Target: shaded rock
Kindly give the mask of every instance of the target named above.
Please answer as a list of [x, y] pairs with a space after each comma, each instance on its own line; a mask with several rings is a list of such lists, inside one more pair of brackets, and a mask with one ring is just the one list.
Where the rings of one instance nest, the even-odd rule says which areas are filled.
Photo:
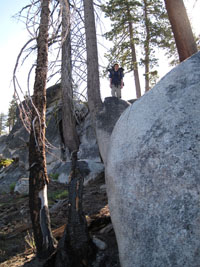
[[14, 190], [15, 193], [22, 195], [28, 195], [29, 193], [29, 178], [20, 178], [16, 183]]
[[115, 125], [118, 119], [123, 112], [123, 111], [131, 104], [127, 102], [116, 97], [106, 97], [102, 108], [98, 114], [96, 121], [96, 134], [97, 136], [100, 153], [103, 160], [104, 164], [106, 164], [107, 158], [107, 151], [110, 140], [110, 136]]
[[0, 136], [0, 153], [3, 159], [3, 155], [1, 154], [4, 149], [5, 149], [6, 145], [7, 135], [4, 135]]
[[15, 162], [10, 165], [2, 170], [1, 169], [0, 176], [0, 193], [6, 193], [10, 192], [11, 188], [10, 187], [11, 185], [16, 183], [19, 179], [23, 177], [27, 177], [28, 175], [27, 171], [23, 168], [25, 167], [19, 165], [19, 164]]
[[89, 108], [88, 108], [87, 104], [79, 101], [74, 101], [74, 105], [75, 111], [76, 120], [79, 124], [85, 119], [89, 112]]
[[[59, 128], [58, 124], [60, 119], [60, 103], [61, 91], [59, 85], [55, 85], [47, 89], [47, 101], [46, 120], [47, 130], [46, 128], [47, 148], [46, 158], [47, 160], [47, 165], [51, 165], [52, 161], [55, 161], [55, 158], [60, 158], [60, 141]], [[17, 110], [17, 120], [14, 126], [11, 131], [7, 137], [4, 141], [5, 145], [3, 148], [0, 140], [0, 148], [2, 147], [1, 153], [2, 153], [4, 157], [11, 158], [19, 158], [19, 164], [24, 167], [25, 170], [29, 168], [28, 160], [29, 138], [29, 134], [25, 128], [19, 116], [19, 110]]]
[[127, 109], [119, 119], [113, 131], [109, 147], [106, 175], [107, 192], [112, 221], [117, 238], [121, 267], [140, 267], [144, 266], [159, 267], [173, 266], [198, 267], [200, 260], [200, 233], [199, 229], [200, 215], [200, 121], [200, 52], [180, 64], [165, 76], [155, 87]]
[[[51, 174], [60, 173], [59, 181], [66, 181], [65, 177], [69, 175], [71, 166], [68, 163], [64, 168], [64, 173], [56, 170], [57, 166], [60, 169], [65, 155], [66, 159], [70, 160], [70, 155], [67, 155], [67, 149], [64, 151], [62, 131], [62, 116], [61, 89], [59, 84], [47, 89], [46, 127], [46, 157], [47, 171], [49, 175]], [[19, 168], [14, 174], [12, 169], [3, 170], [3, 173], [0, 172], [0, 181], [1, 187], [0, 192], [4, 190], [4, 184], [6, 187], [4, 192], [8, 192], [9, 182], [15, 182], [20, 178], [28, 175], [29, 164], [28, 162], [29, 154], [28, 156], [29, 144], [29, 134], [26, 130], [19, 116], [19, 110], [17, 110], [17, 121], [8, 136], [0, 136], [0, 152], [4, 158], [17, 158]], [[81, 160], [89, 160], [89, 162], [85, 164], [88, 174], [84, 173], [84, 162], [81, 166], [85, 177], [86, 177], [85, 181], [92, 179], [100, 172], [97, 168], [103, 169], [101, 162], [98, 146], [96, 139], [95, 132], [92, 126], [90, 115], [88, 113], [88, 109], [87, 104], [76, 101], [74, 103], [75, 113], [77, 121], [77, 130], [81, 142], [78, 155]], [[6, 175], [8, 175], [8, 179], [6, 179]], [[92, 159], [94, 163], [90, 162]]]
[[104, 250], [108, 247], [107, 246], [106, 243], [101, 240], [95, 236], [93, 236], [92, 240], [94, 244], [99, 248], [97, 249]]
[[79, 135], [80, 141], [80, 145], [78, 154], [78, 158], [81, 159], [87, 159], [101, 162], [99, 151], [98, 145], [97, 143], [95, 131], [93, 126], [92, 123], [90, 113], [85, 119], [77, 128]]
[[48, 88], [46, 92], [47, 102], [47, 106], [49, 107], [53, 105], [54, 107], [56, 102], [56, 104], [60, 103], [61, 97], [61, 85], [59, 84], [55, 84], [57, 85], [54, 85]]
[[68, 200], [64, 199], [60, 200], [57, 201], [59, 202], [57, 202], [50, 208], [50, 212], [51, 214], [54, 213], [58, 214], [58, 213], [62, 208], [64, 205], [68, 205]]

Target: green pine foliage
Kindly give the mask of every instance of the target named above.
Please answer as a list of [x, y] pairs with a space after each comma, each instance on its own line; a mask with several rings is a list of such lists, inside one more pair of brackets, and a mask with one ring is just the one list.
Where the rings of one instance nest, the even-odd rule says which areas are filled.
[[13, 98], [9, 105], [8, 114], [7, 120], [6, 123], [7, 128], [8, 126], [9, 132], [10, 132], [13, 127], [15, 123], [17, 118], [16, 117], [17, 102], [14, 96], [13, 97]]
[[6, 133], [6, 120], [7, 116], [3, 113], [0, 113], [0, 136]]
[[138, 10], [141, 5], [138, 1], [116, 0], [111, 0], [107, 2], [107, 4], [102, 6], [102, 10], [104, 11], [106, 17], [109, 17], [111, 21], [111, 26], [112, 30], [106, 33], [105, 34], [106, 39], [113, 42], [113, 46], [110, 50], [106, 55], [111, 65], [115, 62], [119, 62], [122, 67], [125, 67], [129, 71], [133, 70], [131, 54], [130, 53], [130, 43], [129, 24], [130, 20], [135, 26], [133, 30], [134, 30], [134, 42], [138, 44], [139, 40], [138, 38], [139, 36], [137, 28], [139, 24], [139, 17]]

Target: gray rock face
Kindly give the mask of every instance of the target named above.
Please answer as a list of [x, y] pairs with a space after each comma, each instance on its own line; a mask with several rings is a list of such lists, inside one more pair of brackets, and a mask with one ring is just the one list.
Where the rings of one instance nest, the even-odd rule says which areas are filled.
[[[59, 108], [61, 94], [61, 90], [59, 85], [55, 85], [47, 89], [47, 101], [46, 122], [47, 126], [46, 133], [46, 137], [50, 144], [47, 150], [46, 156], [47, 158], [47, 167], [53, 161], [55, 161], [55, 157], [60, 158], [60, 151], [59, 149], [60, 145], [59, 130], [58, 123], [60, 119], [61, 115], [58, 106]], [[5, 140], [0, 141], [0, 153], [2, 153], [4, 157], [13, 158], [19, 158], [19, 166], [24, 166], [25, 169], [28, 169], [28, 154], [29, 138], [29, 134], [24, 127], [22, 122], [19, 116], [19, 111], [17, 111], [17, 121], [9, 135], [4, 138]], [[57, 149], [52, 148], [54, 145]], [[52, 160], [53, 154], [54, 156]]]
[[[12, 165], [7, 168], [0, 170], [0, 193], [5, 193], [10, 191], [10, 185], [16, 183], [20, 178], [29, 176], [28, 150], [29, 144], [29, 135], [19, 117], [19, 111], [18, 113], [18, 119], [12, 130], [8, 136], [0, 136], [0, 152], [3, 158], [16, 158], [16, 164]], [[63, 148], [61, 132], [61, 124], [62, 114], [61, 110], [62, 106], [61, 101], [61, 90], [60, 85], [56, 85], [47, 89], [47, 99], [46, 122], [47, 127], [46, 132], [47, 143], [46, 152], [46, 159], [48, 175], [55, 174], [59, 174], [65, 178], [59, 177], [59, 181], [67, 181], [71, 166], [69, 162], [66, 162], [65, 170], [67, 168], [67, 173], [63, 173], [60, 168], [63, 157]], [[80, 165], [83, 169], [83, 173], [85, 176], [85, 183], [91, 179], [94, 179], [94, 176], [104, 171], [104, 167], [101, 161], [94, 128], [93, 129], [87, 105], [77, 101], [75, 104], [75, 109], [76, 117], [78, 122], [77, 129], [81, 143], [78, 155], [80, 160], [85, 160], [85, 164]], [[87, 166], [87, 174], [84, 173], [85, 165]]]
[[124, 111], [124, 110], [131, 104], [127, 102], [116, 97], [107, 97], [104, 102], [103, 105], [102, 109], [99, 113], [97, 117], [96, 124], [96, 131], [98, 142], [100, 153], [103, 160], [104, 164], [106, 164], [107, 158], [107, 151], [112, 131], [116, 123], [120, 116]]
[[126, 110], [119, 119], [113, 131], [110, 142], [106, 172], [106, 181], [110, 212], [118, 243], [121, 266], [126, 267], [175, 267], [200, 267], [200, 143], [200, 54], [199, 52], [167, 74], [155, 87]]
[[27, 175], [27, 171], [25, 170], [23, 166], [19, 166], [19, 164], [20, 163], [16, 162], [5, 168], [0, 171], [0, 194], [5, 193], [6, 193], [10, 192], [11, 188], [10, 187], [11, 185], [16, 183], [19, 179], [26, 176]]

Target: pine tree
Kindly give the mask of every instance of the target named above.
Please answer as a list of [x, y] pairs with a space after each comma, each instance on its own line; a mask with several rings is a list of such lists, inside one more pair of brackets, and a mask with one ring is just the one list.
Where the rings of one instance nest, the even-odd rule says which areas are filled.
[[8, 126], [9, 131], [9, 133], [12, 129], [16, 121], [16, 116], [17, 102], [14, 96], [13, 97], [9, 105], [8, 114], [8, 115], [6, 123], [7, 128]]
[[[112, 26], [112, 30], [105, 34], [106, 38], [113, 42], [114, 44], [107, 55], [108, 59], [112, 62], [117, 60], [124, 66], [125, 66], [128, 72], [132, 71], [137, 66], [142, 64], [145, 68], [145, 91], [149, 90], [151, 86], [155, 81], [157, 74], [155, 67], [158, 65], [158, 59], [155, 52], [156, 47], [168, 49], [165, 51], [170, 51], [175, 48], [172, 44], [174, 43], [172, 33], [165, 8], [161, 0], [140, 0], [136, 1], [126, 0], [110, 0], [106, 5], [102, 6], [106, 16], [111, 18]], [[142, 49], [142, 58], [138, 61], [132, 58], [133, 50], [131, 44], [134, 44], [135, 50], [139, 51], [139, 45]], [[131, 34], [130, 25], [132, 26], [133, 31], [133, 35]], [[130, 8], [128, 13], [127, 5]], [[137, 58], [139, 54], [136, 52]]]
[[157, 70], [153, 68], [158, 66], [158, 58], [156, 55], [156, 48], [160, 48], [164, 49], [168, 52], [175, 53], [174, 41], [170, 25], [163, 1], [159, 0], [141, 0], [142, 7], [141, 26], [140, 42], [143, 48], [143, 57], [141, 60], [142, 65], [144, 65], [145, 70], [144, 74], [145, 80], [145, 93], [151, 88], [151, 86], [155, 84], [157, 77]]
[[0, 113], [0, 136], [4, 134], [5, 133], [6, 123], [6, 117], [7, 117], [4, 113]]
[[136, 95], [138, 99], [141, 95], [141, 91], [138, 70], [138, 66], [137, 55], [135, 45], [137, 42], [137, 35], [138, 33], [137, 28], [132, 25], [137, 25], [138, 21], [138, 16], [137, 11], [140, 4], [138, 1], [118, 0], [110, 0], [107, 4], [102, 6], [103, 11], [104, 11], [106, 16], [111, 18], [112, 23], [112, 30], [106, 33], [105, 36], [107, 39], [114, 42], [113, 48], [111, 48], [107, 57], [112, 64], [117, 60], [123, 67], [126, 66], [128, 72], [133, 71], [135, 80]]

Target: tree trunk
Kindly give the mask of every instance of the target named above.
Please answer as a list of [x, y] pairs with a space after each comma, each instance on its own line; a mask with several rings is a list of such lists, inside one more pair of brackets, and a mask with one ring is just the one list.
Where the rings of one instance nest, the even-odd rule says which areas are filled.
[[77, 153], [73, 151], [72, 156], [72, 167], [70, 176], [69, 197], [69, 207], [68, 222], [63, 236], [59, 248], [56, 258], [55, 265], [57, 267], [77, 267], [90, 266], [91, 261], [94, 260], [96, 253], [96, 248], [91, 239], [88, 231], [87, 224], [84, 213], [83, 214], [82, 204], [83, 184], [84, 180], [77, 167], [76, 168], [77, 158]]
[[130, 9], [128, 3], [127, 4], [127, 14], [129, 18], [129, 28], [130, 42], [131, 52], [133, 68], [134, 78], [135, 81], [136, 95], [137, 98], [141, 97], [141, 90], [139, 76], [138, 69], [137, 58], [136, 53], [134, 40], [133, 36], [133, 27], [131, 19]]
[[48, 62], [48, 35], [49, 13], [49, 4], [50, 0], [43, 0], [42, 5], [39, 31], [39, 35], [37, 40], [38, 50], [37, 63], [33, 98], [34, 106], [32, 109], [32, 118], [29, 151], [29, 165], [30, 169], [29, 182], [29, 202], [32, 224], [33, 226], [34, 236], [37, 252], [37, 256], [40, 258], [46, 258], [54, 251], [55, 247], [54, 240], [51, 231], [49, 213], [48, 209], [47, 190], [48, 179], [46, 167], [45, 144], [45, 122], [46, 100], [46, 81]]
[[77, 163], [77, 152], [74, 151], [72, 154], [72, 163], [71, 172], [69, 177], [70, 181], [69, 188], [69, 201], [68, 218], [67, 225], [65, 229], [64, 234], [59, 242], [58, 249], [56, 253], [44, 264], [44, 267], [76, 267], [93, 266], [92, 263], [95, 259], [97, 249], [89, 235], [86, 218], [83, 212], [82, 205], [83, 185], [84, 179], [76, 165]]
[[138, 67], [137, 61], [136, 54], [135, 46], [133, 36], [133, 29], [132, 24], [133, 23], [129, 22], [129, 26], [130, 40], [131, 51], [133, 67], [134, 77], [135, 81], [136, 95], [137, 98], [141, 97], [141, 90], [139, 78]]
[[67, 147], [70, 153], [75, 150], [78, 150], [79, 144], [79, 140], [78, 135], [76, 129], [76, 123], [75, 118], [73, 114], [73, 98], [72, 79], [72, 75], [71, 52], [71, 48], [70, 25], [70, 9], [68, 0], [63, 0], [59, 2], [61, 2], [62, 6], [62, 41], [63, 39], [62, 48], [62, 69], [61, 78], [62, 100], [62, 123], [64, 142], [65, 148]]
[[102, 103], [100, 93], [99, 71], [98, 64], [98, 58], [97, 43], [96, 36], [95, 19], [94, 14], [93, 1], [91, 0], [84, 0], [84, 13], [85, 23], [86, 39], [87, 61], [87, 84], [88, 102], [90, 111], [93, 118], [96, 114], [99, 108], [101, 107]]
[[184, 0], [165, 0], [165, 3], [168, 15], [171, 25], [175, 40], [179, 56], [180, 62], [184, 60], [192, 55], [197, 52], [197, 46], [195, 42], [190, 23], [187, 14], [183, 1]]
[[149, 63], [150, 59], [149, 61], [150, 47], [149, 49], [150, 40], [149, 23], [149, 21], [147, 11], [147, 2], [148, 1], [144, 0], [144, 11], [145, 23], [146, 33], [145, 48], [144, 46], [145, 50], [145, 92], [149, 91], [150, 87], [149, 84], [150, 80], [149, 75]]

